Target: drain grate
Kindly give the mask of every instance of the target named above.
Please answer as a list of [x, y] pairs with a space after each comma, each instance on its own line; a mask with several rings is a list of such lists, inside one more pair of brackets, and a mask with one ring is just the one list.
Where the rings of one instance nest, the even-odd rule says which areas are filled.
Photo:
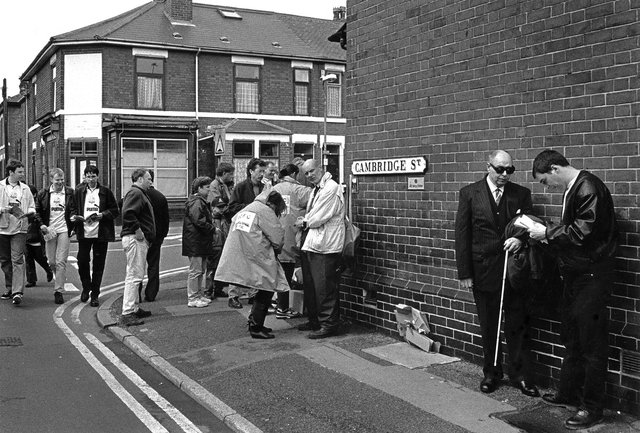
[[639, 353], [626, 350], [621, 350], [621, 370], [622, 374], [623, 374], [640, 378], [640, 355]]
[[0, 337], [0, 346], [22, 346], [23, 344], [20, 338], [18, 337]]

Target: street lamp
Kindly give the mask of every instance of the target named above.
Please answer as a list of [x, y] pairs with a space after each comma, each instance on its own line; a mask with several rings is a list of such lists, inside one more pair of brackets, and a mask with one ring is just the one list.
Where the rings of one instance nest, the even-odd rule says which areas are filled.
[[328, 88], [327, 84], [336, 82], [338, 78], [336, 74], [330, 73], [332, 74], [324, 74], [320, 77], [324, 88], [324, 141], [321, 147], [322, 162], [323, 168], [326, 172], [327, 164], [326, 150], [327, 140], [327, 116]]

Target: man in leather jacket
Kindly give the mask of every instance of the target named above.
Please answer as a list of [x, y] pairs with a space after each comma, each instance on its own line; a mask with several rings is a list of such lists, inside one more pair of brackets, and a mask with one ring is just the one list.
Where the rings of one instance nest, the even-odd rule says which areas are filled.
[[578, 413], [564, 422], [568, 429], [587, 428], [602, 421], [608, 353], [608, 304], [614, 273], [614, 258], [617, 245], [618, 231], [612, 198], [608, 189], [600, 179], [586, 170], [579, 170], [571, 166], [563, 155], [553, 150], [545, 150], [534, 159], [532, 172], [533, 177], [550, 189], [557, 189], [564, 192], [561, 223], [528, 230], [533, 239], [547, 242], [558, 263], [564, 284], [562, 311], [561, 339], [566, 348], [561, 370], [559, 388], [557, 394], [545, 394], [542, 398], [553, 404], [574, 404], [579, 406]]

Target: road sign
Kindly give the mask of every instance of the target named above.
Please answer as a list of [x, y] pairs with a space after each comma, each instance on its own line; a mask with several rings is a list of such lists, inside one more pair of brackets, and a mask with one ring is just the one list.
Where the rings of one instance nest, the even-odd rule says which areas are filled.
[[220, 155], [224, 154], [225, 150], [225, 134], [226, 132], [224, 128], [220, 128], [222, 129], [216, 129], [214, 133], [214, 139], [215, 153], [216, 155]]

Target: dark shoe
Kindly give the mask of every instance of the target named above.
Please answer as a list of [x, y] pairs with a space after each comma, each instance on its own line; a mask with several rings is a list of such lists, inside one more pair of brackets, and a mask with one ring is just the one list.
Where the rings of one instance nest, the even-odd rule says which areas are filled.
[[252, 338], [259, 339], [272, 339], [276, 337], [272, 334], [268, 332], [263, 328], [259, 329], [261, 330], [254, 330], [250, 329], [249, 331]]
[[558, 393], [555, 394], [551, 393], [547, 393], [542, 396], [542, 399], [548, 403], [555, 406], [560, 406], [564, 407], [571, 406], [575, 406], [573, 402], [566, 398], [565, 398]]
[[143, 308], [138, 308], [138, 310], [133, 313], [136, 317], [141, 318], [145, 318], [150, 316], [153, 314], [149, 311], [141, 309]]
[[90, 306], [93, 307], [97, 307], [99, 306], [99, 302], [98, 298], [92, 298], [90, 302]]
[[255, 296], [250, 296], [249, 298], [248, 296], [248, 301], [246, 302], [250, 305], [252, 305], [254, 302]]
[[147, 302], [154, 302], [155, 300], [155, 298], [153, 298], [147, 297], [145, 294], [144, 301]]
[[602, 411], [589, 411], [585, 409], [580, 409], [575, 415], [565, 421], [565, 428], [572, 430], [585, 429], [590, 427], [603, 421], [604, 417], [603, 416]]
[[239, 309], [243, 308], [243, 306], [241, 302], [239, 301], [238, 297], [229, 297], [228, 304], [229, 307], [232, 308]]
[[122, 315], [119, 320], [118, 324], [121, 326], [135, 326], [144, 324], [144, 321], [139, 318], [133, 313], [132, 314]]
[[215, 297], [219, 297], [217, 298], [224, 297], [228, 297], [228, 295], [222, 290], [215, 290], [213, 294], [214, 296]]
[[485, 377], [481, 382], [480, 387], [481, 392], [486, 393], [490, 393], [494, 392], [497, 387], [497, 380], [494, 378], [489, 377]]
[[267, 333], [271, 333], [273, 331], [272, 328], [267, 327], [263, 326], [262, 328], [262, 332], [263, 331]]
[[64, 299], [62, 293], [60, 292], [55, 292], [54, 295], [54, 300], [55, 304], [62, 304], [64, 303]]
[[28, 288], [36, 286], [36, 282], [27, 282], [24, 286]]
[[6, 290], [0, 297], [0, 299], [4, 300], [8, 300], [12, 299], [13, 295], [11, 290]]
[[51, 282], [53, 280], [54, 276], [53, 272], [49, 271], [48, 273], [47, 271], [47, 282]]
[[518, 388], [522, 393], [523, 394], [530, 397], [539, 397], [540, 395], [539, 391], [535, 385], [525, 380], [522, 380], [518, 382], [513, 385]]
[[89, 298], [89, 292], [87, 291], [82, 291], [82, 292], [80, 296], [80, 301], [84, 303], [85, 301], [86, 303]]
[[297, 329], [300, 331], [316, 331], [320, 329], [321, 328], [319, 324], [312, 324], [311, 322], [308, 322], [298, 325]]
[[309, 339], [320, 339], [336, 335], [336, 331], [335, 329], [327, 328], [319, 328], [321, 329], [311, 332], [308, 336]]
[[17, 293], [15, 293], [12, 298], [12, 303], [15, 305], [19, 305], [23, 302], [22, 301], [23, 294], [19, 292]]

